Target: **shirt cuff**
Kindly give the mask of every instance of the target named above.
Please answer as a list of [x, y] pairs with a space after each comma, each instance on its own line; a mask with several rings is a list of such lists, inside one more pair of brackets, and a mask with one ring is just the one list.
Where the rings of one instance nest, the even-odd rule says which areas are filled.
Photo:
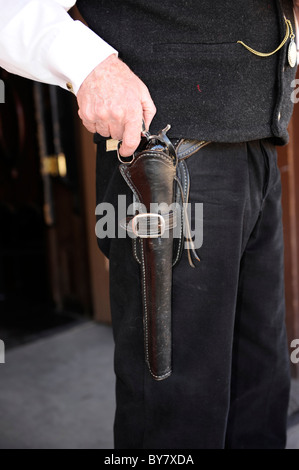
[[90, 73], [103, 61], [112, 54], [119, 55], [116, 50], [97, 35], [80, 21], [71, 21], [64, 24], [64, 28], [60, 30], [54, 41], [53, 41], [47, 54], [47, 60], [49, 69], [57, 78], [61, 87], [73, 92], [76, 96], [83, 82]]

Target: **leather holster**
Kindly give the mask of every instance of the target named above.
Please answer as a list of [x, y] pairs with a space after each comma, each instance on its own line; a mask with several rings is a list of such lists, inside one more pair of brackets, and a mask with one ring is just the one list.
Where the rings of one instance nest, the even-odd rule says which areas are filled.
[[[197, 149], [197, 141], [186, 146], [186, 141], [177, 142], [181, 148], [181, 160], [178, 159], [177, 150], [167, 137], [166, 133], [170, 126], [156, 136], [147, 135], [147, 139], [138, 150], [130, 163], [122, 163], [119, 168], [124, 179], [133, 193], [133, 198], [136, 203], [137, 210], [134, 216], [126, 220], [125, 228], [133, 237], [133, 251], [135, 258], [140, 265], [142, 288], [145, 357], [150, 372], [155, 380], [164, 380], [172, 374], [172, 268], [180, 259], [184, 245], [183, 228], [184, 219], [183, 212], [183, 203], [187, 201], [189, 192], [189, 174], [185, 160], [193, 150], [193, 154]], [[164, 208], [171, 208], [166, 212]]]
[[175, 155], [170, 155], [166, 147], [158, 144], [154, 141], [153, 145], [149, 145], [135, 156], [134, 161], [129, 164], [120, 164], [120, 170], [122, 175], [132, 191], [136, 201], [145, 208], [148, 215], [139, 212], [131, 221], [132, 229], [137, 236], [133, 240], [133, 249], [138, 260], [141, 264], [141, 271], [145, 354], [147, 363], [151, 374], [157, 380], [162, 380], [168, 377], [172, 371], [171, 303], [172, 285], [173, 239], [173, 227], [166, 230], [165, 215], [151, 212], [154, 204], [164, 204], [170, 206], [174, 201], [174, 187], [176, 172], [176, 160]]

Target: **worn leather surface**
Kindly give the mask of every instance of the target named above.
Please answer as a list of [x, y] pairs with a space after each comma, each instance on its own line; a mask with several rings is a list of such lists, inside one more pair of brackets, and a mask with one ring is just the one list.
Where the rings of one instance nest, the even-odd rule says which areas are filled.
[[[180, 185], [176, 182], [174, 185], [174, 199], [177, 208], [177, 212], [173, 222], [173, 226], [176, 234], [173, 240], [173, 267], [177, 265], [181, 258], [184, 246], [184, 223], [183, 204], [187, 202], [190, 188], [190, 177], [185, 158], [179, 159], [176, 169], [176, 176], [180, 183]], [[141, 264], [141, 249], [140, 238], [133, 238], [133, 253], [134, 257], [139, 264]], [[171, 224], [166, 219], [166, 226], [170, 226]], [[126, 228], [129, 232], [130, 229]], [[182, 189], [181, 193], [180, 186]], [[125, 224], [123, 224], [124, 229]]]
[[[143, 295], [144, 325], [145, 351], [146, 359], [151, 375], [157, 380], [168, 378], [172, 371], [172, 322], [171, 318], [173, 245], [173, 233], [170, 229], [166, 237], [137, 239], [140, 245], [141, 261], [141, 271]], [[152, 151], [148, 150], [140, 153], [130, 165], [120, 165], [120, 170], [125, 180], [133, 192], [137, 201], [144, 204], [149, 213], [151, 203], [164, 203], [171, 205], [174, 200], [174, 179], [177, 171], [172, 158], [162, 151]]]

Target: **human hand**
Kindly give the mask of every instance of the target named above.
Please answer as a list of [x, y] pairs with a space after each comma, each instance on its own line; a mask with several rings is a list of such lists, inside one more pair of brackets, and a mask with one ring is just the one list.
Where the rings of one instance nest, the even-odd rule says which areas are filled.
[[114, 55], [111, 55], [96, 67], [85, 80], [78, 91], [77, 98], [79, 109], [78, 113], [84, 125], [89, 131], [93, 133], [97, 132], [104, 137], [110, 137], [117, 140], [122, 140], [122, 144], [120, 150], [120, 154], [125, 157], [132, 155], [140, 143], [142, 124], [143, 119], [148, 130], [156, 111], [155, 105], [152, 100], [148, 89], [142, 81], [131, 71], [127, 65]]

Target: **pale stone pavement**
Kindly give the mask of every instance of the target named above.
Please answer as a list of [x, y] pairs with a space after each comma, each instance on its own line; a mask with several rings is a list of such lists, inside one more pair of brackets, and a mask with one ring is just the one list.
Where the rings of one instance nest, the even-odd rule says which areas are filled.
[[[115, 404], [114, 398], [113, 349], [112, 331], [110, 327], [96, 324], [91, 321], [82, 324], [68, 327], [64, 330], [10, 350], [6, 353], [6, 364], [0, 364], [0, 449], [113, 449], [113, 424]], [[293, 415], [290, 422], [288, 449], [299, 449], [299, 415]], [[299, 410], [299, 382], [294, 382], [290, 407], [291, 412]]]

